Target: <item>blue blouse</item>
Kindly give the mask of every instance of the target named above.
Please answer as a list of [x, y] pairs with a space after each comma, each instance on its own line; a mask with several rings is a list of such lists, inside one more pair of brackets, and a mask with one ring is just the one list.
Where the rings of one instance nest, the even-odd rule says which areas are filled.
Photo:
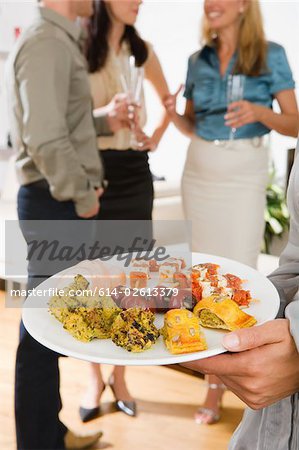
[[[189, 58], [186, 85], [184, 95], [187, 99], [193, 101], [196, 124], [196, 134], [206, 140], [229, 140], [230, 129], [225, 123], [224, 116], [227, 111], [227, 86], [228, 76], [232, 72], [236, 58], [236, 54], [232, 57], [225, 75], [221, 76], [218, 56], [214, 48], [207, 46], [195, 53]], [[268, 70], [259, 76], [245, 76], [244, 96], [245, 100], [271, 108], [275, 94], [283, 90], [294, 89], [295, 85], [284, 48], [276, 43], [268, 42], [267, 66]], [[258, 136], [262, 136], [272, 131], [259, 122], [255, 122], [238, 128], [235, 134], [236, 139], [252, 138]]]

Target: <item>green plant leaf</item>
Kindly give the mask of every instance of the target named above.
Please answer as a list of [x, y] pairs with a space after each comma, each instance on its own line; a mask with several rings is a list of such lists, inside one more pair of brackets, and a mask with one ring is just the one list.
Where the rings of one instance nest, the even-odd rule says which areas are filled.
[[271, 217], [269, 221], [269, 223], [272, 229], [274, 234], [277, 235], [281, 234], [283, 232], [283, 228], [279, 221], [276, 218], [272, 217]]
[[265, 222], [269, 222], [271, 218], [271, 216], [268, 209], [265, 209], [264, 214], [264, 218]]
[[284, 189], [276, 183], [276, 171], [273, 163], [269, 172], [269, 180], [266, 192], [266, 207], [264, 213], [265, 226], [263, 246], [262, 250], [269, 253], [271, 243], [274, 236], [281, 236], [284, 231], [288, 230], [289, 226], [289, 214], [286, 203]]
[[282, 214], [284, 218], [289, 219], [290, 215], [289, 217], [289, 213], [286, 203], [282, 203], [281, 208]]

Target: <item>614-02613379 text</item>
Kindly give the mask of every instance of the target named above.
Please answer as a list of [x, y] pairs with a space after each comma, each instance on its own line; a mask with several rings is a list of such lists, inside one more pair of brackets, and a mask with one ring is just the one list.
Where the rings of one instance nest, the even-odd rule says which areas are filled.
[[108, 288], [98, 288], [97, 286], [93, 289], [81, 289], [77, 290], [73, 289], [66, 291], [64, 289], [54, 288], [43, 289], [35, 288], [27, 290], [25, 289], [13, 289], [9, 292], [11, 297], [25, 297], [30, 296], [41, 297], [50, 296], [48, 297], [56, 296], [65, 297], [63, 296], [74, 297], [94, 297], [99, 296], [99, 297], [116, 295], [121, 293], [124, 297], [144, 297], [173, 296], [177, 296], [179, 292], [179, 288], [174, 288], [159, 286], [152, 288], [141, 288], [141, 289], [125, 287], [117, 287], [112, 289]]

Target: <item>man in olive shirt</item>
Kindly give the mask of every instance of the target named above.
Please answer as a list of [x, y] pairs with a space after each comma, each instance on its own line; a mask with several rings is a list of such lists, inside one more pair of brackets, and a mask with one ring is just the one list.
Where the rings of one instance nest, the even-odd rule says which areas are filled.
[[[80, 48], [81, 29], [67, 18], [48, 8], [39, 8], [35, 22], [20, 38], [10, 57], [7, 73], [9, 96], [11, 130], [14, 147], [18, 149], [17, 170], [19, 181], [23, 185], [46, 179], [53, 197], [59, 201], [73, 200], [77, 216], [87, 217], [96, 215], [98, 208], [97, 188], [101, 186], [103, 173], [96, 142], [96, 134], [94, 128], [94, 121], [100, 134], [109, 133], [102, 120], [92, 120], [92, 102], [85, 60]], [[85, 2], [74, 2], [78, 8], [83, 3], [82, 9], [91, 10], [89, 1]]]
[[[18, 40], [7, 65], [7, 83], [11, 132], [13, 143], [18, 152], [17, 171], [21, 186], [18, 196], [18, 213], [24, 237], [28, 243], [34, 232], [32, 222], [55, 220], [59, 221], [95, 217], [99, 210], [99, 199], [103, 177], [103, 171], [97, 147], [95, 126], [98, 134], [111, 134], [104, 118], [93, 118], [92, 113], [92, 102], [85, 60], [81, 52], [81, 31], [75, 22], [77, 17], [89, 17], [92, 13], [92, 0], [71, 0], [55, 1], [45, 0], [42, 7], [38, 8], [36, 20]], [[16, 417], [17, 446], [19, 450], [82, 448], [96, 441], [101, 433], [85, 437], [73, 435], [60, 421], [58, 415], [60, 408], [58, 355], [39, 344], [29, 334], [21, 322], [20, 342], [17, 350], [15, 403]], [[35, 277], [37, 266], [29, 268], [28, 290], [39, 284]], [[114, 117], [109, 123], [115, 131], [117, 124]]]

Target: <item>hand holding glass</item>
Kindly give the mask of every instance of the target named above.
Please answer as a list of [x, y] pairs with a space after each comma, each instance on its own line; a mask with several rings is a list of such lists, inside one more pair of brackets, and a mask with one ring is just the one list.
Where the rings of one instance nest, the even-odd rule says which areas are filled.
[[139, 145], [138, 138], [137, 140], [138, 123], [136, 123], [137, 109], [140, 105], [141, 100], [142, 88], [144, 77], [144, 70], [140, 67], [136, 67], [135, 58], [134, 56], [130, 56], [127, 63], [128, 65], [127, 69], [121, 75], [121, 84], [124, 91], [128, 95], [129, 104], [128, 108], [129, 112], [130, 126], [131, 132], [130, 147], [134, 149], [138, 149]]
[[[238, 101], [243, 100], [244, 91], [245, 77], [244, 75], [229, 75], [227, 85], [227, 104], [229, 105], [234, 102]], [[231, 128], [230, 133], [229, 139], [230, 141], [234, 140], [235, 135], [236, 131], [236, 128]]]

